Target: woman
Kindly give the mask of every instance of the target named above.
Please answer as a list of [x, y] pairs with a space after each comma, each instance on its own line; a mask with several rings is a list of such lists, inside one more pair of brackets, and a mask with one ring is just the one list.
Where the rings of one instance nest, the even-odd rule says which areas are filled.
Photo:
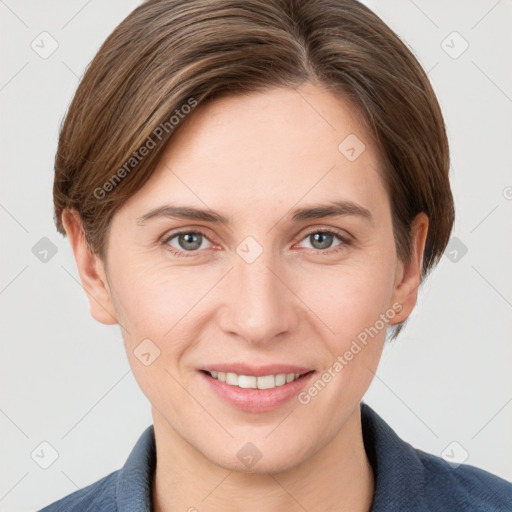
[[511, 510], [512, 484], [468, 464], [453, 467], [440, 458], [407, 445], [362, 399], [374, 376], [388, 331], [395, 338], [416, 304], [418, 286], [442, 256], [453, 226], [454, 210], [448, 177], [449, 151], [443, 119], [436, 97], [421, 66], [400, 40], [375, 14], [355, 0], [192, 1], [148, 0], [127, 17], [101, 47], [80, 84], [61, 131], [56, 160], [54, 190], [55, 218], [58, 230], [69, 238], [94, 319], [105, 324], [119, 324], [133, 373], [152, 406], [153, 424], [143, 433], [123, 468], [43, 510], [157, 510], [309, 510], [391, 511], [402, 510]]

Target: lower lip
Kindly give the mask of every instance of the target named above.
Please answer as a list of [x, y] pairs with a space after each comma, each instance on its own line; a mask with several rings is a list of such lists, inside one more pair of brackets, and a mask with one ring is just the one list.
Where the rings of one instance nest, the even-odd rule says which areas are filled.
[[202, 377], [216, 394], [231, 405], [241, 410], [252, 412], [265, 412], [274, 410], [283, 405], [299, 393], [307, 384], [311, 379], [315, 372], [310, 372], [289, 383], [269, 389], [247, 389], [227, 384], [212, 377], [208, 374], [200, 371]]

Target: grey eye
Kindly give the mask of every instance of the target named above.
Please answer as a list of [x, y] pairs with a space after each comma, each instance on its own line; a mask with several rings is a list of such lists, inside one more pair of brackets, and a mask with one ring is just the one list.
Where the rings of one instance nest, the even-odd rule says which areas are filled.
[[325, 231], [318, 231], [311, 233], [304, 238], [305, 241], [309, 241], [311, 248], [318, 250], [324, 250], [333, 247], [333, 242], [336, 238], [340, 240], [340, 244], [335, 245], [340, 245], [343, 241], [340, 235], [333, 232]]
[[[184, 232], [182, 233], [178, 233], [172, 236], [168, 239], [168, 243], [173, 247], [179, 250], [188, 251], [195, 251], [201, 248], [203, 242], [207, 240], [205, 236], [201, 233], [195, 232]], [[177, 240], [178, 246], [174, 245], [171, 241]]]

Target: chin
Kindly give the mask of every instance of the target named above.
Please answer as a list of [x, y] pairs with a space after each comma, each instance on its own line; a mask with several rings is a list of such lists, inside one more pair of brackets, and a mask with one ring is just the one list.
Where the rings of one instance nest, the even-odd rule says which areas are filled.
[[[297, 445], [289, 444], [285, 449], [274, 447], [267, 442], [265, 447], [260, 449], [257, 447], [265, 444], [262, 439], [262, 443], [254, 442], [234, 442], [235, 447], [229, 448], [222, 453], [207, 453], [203, 452], [203, 455], [216, 465], [230, 471], [248, 474], [276, 474], [290, 470], [300, 464], [307, 456], [304, 449], [304, 442]], [[234, 451], [235, 457], [232, 456]]]

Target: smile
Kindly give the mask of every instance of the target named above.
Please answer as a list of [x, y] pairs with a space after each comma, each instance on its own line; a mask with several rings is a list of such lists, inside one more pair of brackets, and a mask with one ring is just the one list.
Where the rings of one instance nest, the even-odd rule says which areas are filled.
[[207, 372], [213, 378], [232, 386], [236, 386], [245, 389], [272, 389], [276, 387], [282, 386], [299, 378], [302, 375], [298, 373], [281, 373], [273, 375], [254, 376], [246, 375], [240, 375], [230, 372], [222, 372], [213, 371]]
[[214, 394], [224, 402], [240, 410], [255, 413], [260, 413], [272, 411], [284, 405], [298, 395], [308, 384], [317, 372], [306, 367], [284, 364], [270, 364], [263, 366], [256, 366], [240, 362], [233, 363], [213, 364], [209, 367], [203, 368], [199, 371], [203, 381]]

